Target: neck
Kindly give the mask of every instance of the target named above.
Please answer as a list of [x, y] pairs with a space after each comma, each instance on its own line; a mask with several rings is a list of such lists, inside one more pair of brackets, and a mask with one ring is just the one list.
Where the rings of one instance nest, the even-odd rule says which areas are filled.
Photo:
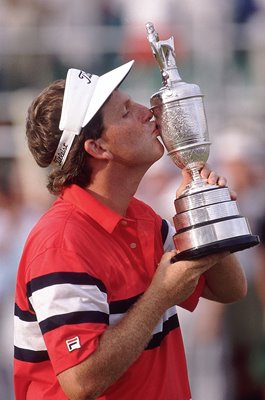
[[87, 187], [87, 191], [93, 196], [114, 211], [121, 215], [125, 216], [129, 204], [136, 191], [143, 176], [146, 171], [133, 171], [133, 175], [129, 169], [126, 171], [110, 171], [106, 170], [102, 171], [98, 171], [94, 173], [91, 180], [91, 184]]

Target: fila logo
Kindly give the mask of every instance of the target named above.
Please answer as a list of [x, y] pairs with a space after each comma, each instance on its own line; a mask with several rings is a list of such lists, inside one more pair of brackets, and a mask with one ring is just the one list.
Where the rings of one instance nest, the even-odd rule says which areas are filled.
[[78, 336], [75, 337], [67, 340], [66, 341], [67, 347], [69, 352], [70, 352], [76, 349], [81, 348], [81, 346], [80, 341]]

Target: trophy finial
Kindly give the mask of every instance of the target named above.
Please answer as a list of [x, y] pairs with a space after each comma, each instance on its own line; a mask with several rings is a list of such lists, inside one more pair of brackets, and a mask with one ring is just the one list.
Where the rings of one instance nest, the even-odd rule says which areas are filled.
[[159, 40], [159, 36], [154, 27], [153, 22], [149, 22], [146, 24], [147, 38], [151, 47], [151, 49], [156, 60], [158, 62], [164, 86], [171, 86], [171, 83], [181, 81], [178, 71], [176, 63], [176, 59], [174, 45], [174, 41], [173, 36], [166, 40]]
[[147, 35], [148, 40], [151, 46], [151, 48], [154, 54], [155, 57], [158, 52], [159, 54], [159, 49], [158, 45], [159, 39], [158, 33], [155, 30], [154, 26], [152, 22], [148, 22], [146, 25]]

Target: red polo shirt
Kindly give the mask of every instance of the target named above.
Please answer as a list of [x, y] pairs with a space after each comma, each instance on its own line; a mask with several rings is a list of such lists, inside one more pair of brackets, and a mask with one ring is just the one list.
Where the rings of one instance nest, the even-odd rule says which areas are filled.
[[[67, 398], [58, 384], [56, 375], [65, 370], [83, 361], [96, 349], [99, 337], [109, 325], [117, 323], [145, 290], [150, 283], [156, 267], [164, 251], [161, 233], [162, 220], [150, 207], [134, 198], [128, 208], [126, 217], [122, 217], [104, 205], [78, 186], [72, 184], [35, 226], [27, 240], [18, 271], [16, 293], [15, 320], [15, 391], [17, 400], [59, 400]], [[185, 358], [176, 307], [171, 307], [163, 316], [154, 331], [149, 344], [138, 359], [117, 382], [112, 385], [100, 399], [111, 400], [132, 400], [144, 398], [146, 400], [191, 400]], [[184, 306], [191, 310], [195, 308], [203, 286], [203, 279], [197, 289]]]

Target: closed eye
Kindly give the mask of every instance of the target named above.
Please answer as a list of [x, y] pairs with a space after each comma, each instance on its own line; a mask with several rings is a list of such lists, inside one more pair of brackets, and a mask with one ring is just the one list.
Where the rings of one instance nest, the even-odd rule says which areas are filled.
[[131, 108], [131, 101], [130, 97], [128, 97], [123, 106], [123, 112], [122, 117], [125, 118], [130, 114]]
[[128, 110], [124, 112], [122, 117], [125, 118], [130, 114], [130, 111]]

